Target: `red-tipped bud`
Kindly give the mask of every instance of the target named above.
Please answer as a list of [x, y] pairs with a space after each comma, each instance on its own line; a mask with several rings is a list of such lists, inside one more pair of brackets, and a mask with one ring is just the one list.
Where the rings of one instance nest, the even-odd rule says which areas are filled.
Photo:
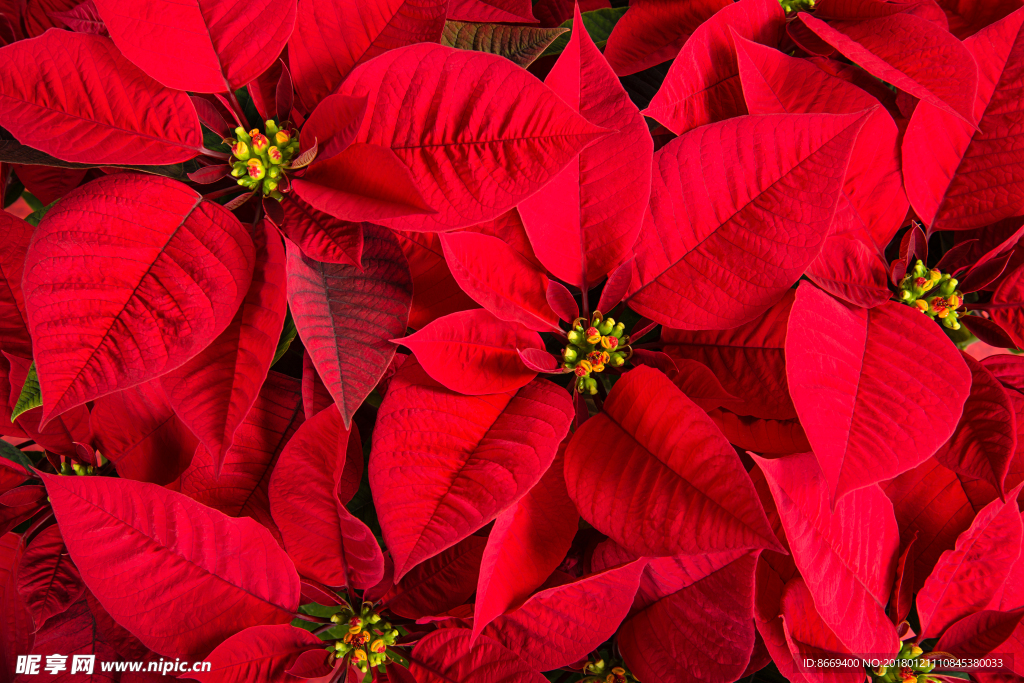
[[609, 350], [614, 349], [619, 345], [619, 339], [613, 336], [603, 336], [600, 342], [602, 347]]
[[266, 136], [255, 130], [250, 131], [250, 135], [252, 139], [252, 147], [256, 153], [261, 153], [267, 150], [270, 145], [269, 141]]
[[291, 136], [289, 132], [284, 130], [279, 130], [274, 137], [277, 145], [282, 146], [286, 144], [291, 140]]
[[275, 164], [280, 164], [283, 160], [283, 154], [277, 146], [271, 146], [267, 151], [270, 161]]
[[262, 180], [265, 175], [265, 169], [259, 158], [251, 158], [247, 163], [247, 172], [250, 178], [254, 180]]
[[376, 639], [370, 646], [370, 650], [375, 653], [383, 653], [386, 649], [386, 645], [383, 639]]
[[246, 142], [239, 140], [231, 148], [234, 156], [238, 159], [243, 161], [249, 159], [251, 155], [249, 147]]
[[591, 344], [595, 344], [599, 343], [601, 339], [601, 335], [599, 331], [596, 327], [590, 326], [586, 331], [586, 341]]

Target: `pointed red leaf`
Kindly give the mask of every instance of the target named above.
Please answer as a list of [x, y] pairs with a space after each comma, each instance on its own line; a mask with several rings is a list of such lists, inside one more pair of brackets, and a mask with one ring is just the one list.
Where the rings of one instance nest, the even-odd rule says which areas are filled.
[[533, 16], [531, 0], [450, 0], [448, 8], [447, 19], [466, 22], [497, 23], [536, 23], [537, 19]]
[[108, 36], [108, 32], [100, 16], [93, 0], [85, 0], [66, 12], [51, 12], [49, 17], [58, 19], [74, 31], [98, 35]]
[[678, 135], [700, 126], [747, 113], [740, 81], [732, 35], [738, 35], [756, 42], [773, 46], [777, 44], [783, 28], [785, 15], [778, 3], [765, 0], [742, 0], [724, 7], [698, 28], [684, 45], [659, 90], [644, 113]]
[[[499, 216], [544, 185], [587, 144], [605, 133], [571, 110], [556, 94], [512, 62], [500, 56], [427, 44], [420, 44], [392, 50], [357, 68], [342, 84], [339, 93], [368, 99], [368, 111], [356, 140], [391, 148], [411, 171], [426, 201], [439, 213], [389, 219], [385, 222], [394, 228], [427, 231], [437, 231], [472, 225]], [[519, 172], [528, 165], [532, 173]]]
[[441, 629], [429, 634], [418, 642], [412, 653], [410, 671], [418, 683], [450, 683], [454, 681], [498, 683], [544, 683], [548, 680], [541, 674], [531, 670], [525, 662], [504, 646], [485, 636], [481, 636], [474, 641], [470, 629]]
[[919, 593], [916, 602], [921, 623], [921, 637], [926, 638], [939, 636], [948, 627], [958, 620], [986, 607], [1007, 578], [1013, 565], [1021, 554], [1021, 541], [1024, 530], [1016, 501], [1019, 485], [1007, 497], [1007, 502], [995, 500], [980, 511], [971, 526], [958, 537], [955, 548], [944, 552]]
[[557, 569], [569, 550], [578, 528], [579, 516], [566, 490], [564, 478], [564, 446], [559, 446], [559, 453], [539, 482], [517, 503], [499, 515], [489, 535], [482, 562], [474, 609], [474, 632], [478, 633], [496, 618], [521, 604]]
[[80, 599], [85, 589], [78, 571], [68, 554], [58, 527], [54, 525], [45, 529], [30, 542], [22, 557], [17, 580], [18, 589], [32, 615], [38, 632], [47, 619], [63, 612]]
[[758, 316], [780, 299], [820, 251], [829, 230], [854, 141], [868, 114], [838, 115], [810, 114], [740, 117], [699, 129], [671, 142], [656, 154], [651, 206], [635, 250], [638, 275], [634, 277], [627, 300], [631, 308], [660, 324], [685, 329], [731, 329]]
[[300, 0], [298, 19], [288, 47], [289, 60], [299, 97], [309, 111], [334, 91], [354, 67], [394, 48], [421, 42], [436, 42], [441, 36], [445, 18], [447, 3], [442, 0], [384, 0], [373, 5], [372, 10], [355, 0]]
[[832, 512], [826, 480], [812, 454], [805, 453], [772, 460], [754, 458], [767, 480], [779, 512], [794, 561], [804, 579], [822, 618], [851, 652], [894, 654], [898, 647], [892, 623], [887, 619], [883, 606], [888, 599], [899, 545], [899, 533], [889, 501], [877, 486], [860, 489], [839, 500]]
[[919, 533], [915, 531], [910, 534], [910, 539], [906, 544], [899, 557], [897, 562], [895, 578], [889, 602], [889, 615], [894, 624], [898, 625], [907, 619], [913, 607], [913, 593], [915, 580], [913, 558], [917, 551], [915, 544]]
[[216, 93], [233, 92], [253, 80], [274, 63], [287, 43], [296, 21], [296, 0], [224, 0], [211, 5], [193, 1], [154, 0], [141, 4], [127, 0], [93, 0], [114, 42], [123, 54], [148, 74], [168, 87], [179, 90]]
[[[587, 147], [545, 186], [517, 206], [538, 259], [556, 277], [587, 292], [618, 264], [627, 258], [640, 230], [650, 193], [653, 143], [644, 120], [586, 30], [576, 30], [544, 83], [593, 125], [617, 131], [601, 139], [600, 144]], [[584, 26], [577, 6], [574, 26]]]
[[935, 650], [962, 656], [976, 656], [985, 655], [998, 649], [1014, 633], [1024, 616], [1024, 608], [1008, 612], [1004, 611], [984, 610], [970, 615], [956, 622], [946, 629], [935, 646]]
[[442, 613], [463, 604], [475, 592], [482, 555], [486, 544], [486, 539], [478, 536], [471, 536], [414, 567], [395, 585], [388, 590], [381, 600], [394, 613], [407, 618], [415, 618]]
[[378, 382], [395, 353], [396, 345], [389, 341], [405, 333], [412, 293], [411, 281], [407, 263], [395, 238], [384, 228], [366, 225], [362, 270], [347, 265], [318, 263], [306, 257], [290, 242], [287, 247], [288, 298], [298, 333], [311, 357], [314, 365], [337, 404], [346, 425], [350, 424], [355, 411]]
[[8, 533], [0, 537], [0, 672], [9, 677], [14, 671], [17, 657], [25, 654], [31, 649], [33, 642], [33, 622], [24, 600], [18, 590], [18, 569], [25, 549], [20, 534]]
[[[34, 408], [21, 414], [16, 421], [16, 425], [21, 431], [48, 451], [68, 457], [74, 457], [78, 455], [76, 443], [90, 443], [92, 436], [90, 425], [90, 412], [86, 406], [79, 406], [72, 409], [41, 427], [40, 422], [43, 408]], [[31, 361], [4, 352], [5, 361], [9, 367], [8, 380], [10, 391], [8, 406], [12, 411], [17, 402], [31, 366]]]
[[[575, 431], [566, 452], [565, 474], [568, 491], [584, 519], [636, 555], [653, 556], [753, 548], [779, 548], [751, 484], [736, 453], [707, 416], [659, 371], [641, 366], [620, 377], [604, 403], [603, 410]], [[633, 503], [640, 498], [646, 502], [642, 507]]]
[[464, 293], [454, 278], [446, 262], [439, 235], [435, 233], [394, 232], [408, 260], [413, 282], [413, 299], [409, 322], [409, 328], [420, 329], [436, 319], [452, 313], [477, 307], [477, 303]]
[[395, 577], [400, 580], [414, 565], [459, 542], [513, 505], [537, 483], [555, 457], [557, 446], [568, 430], [573, 411], [567, 392], [546, 380], [536, 379], [518, 390], [471, 397], [454, 394], [432, 380], [416, 362], [407, 360], [394, 378], [378, 413], [370, 462], [369, 479], [386, 544], [395, 562]]
[[[891, 299], [892, 295], [887, 286], [888, 274], [884, 263], [880, 258], [876, 247], [864, 240], [834, 234], [825, 240], [821, 253], [809, 266], [805, 274], [818, 286], [833, 295], [857, 306], [871, 308]], [[835, 223], [842, 221], [848, 224], [853, 222], [852, 209], [847, 197], [842, 196]], [[841, 212], [846, 217], [839, 218]]]
[[[108, 38], [59, 30], [31, 40], [19, 41], [0, 50], [0, 61], [5, 67], [0, 75], [0, 124], [24, 144], [66, 161], [100, 164], [171, 164], [196, 157], [202, 146], [202, 135], [195, 109], [185, 93], [165, 89], [125, 59]], [[180, 69], [179, 60], [168, 61], [173, 68]]]
[[[786, 362], [790, 392], [799, 417], [824, 473], [833, 502], [849, 492], [895, 476], [920, 464], [934, 453], [951, 436], [970, 390], [971, 374], [961, 356], [935, 322], [912, 307], [890, 301], [870, 310], [848, 307], [806, 283], [798, 288], [786, 339]], [[921, 355], [920, 348], [928, 348], [929, 354]], [[934, 414], [945, 416], [936, 421]]]
[[546, 294], [547, 303], [562, 321], [572, 323], [579, 315], [579, 310], [578, 305], [571, 293], [567, 288], [558, 282], [553, 280], [549, 280], [547, 285]]
[[27, 189], [44, 205], [50, 204], [62, 197], [81, 183], [87, 174], [87, 169], [67, 169], [43, 166], [18, 166], [16, 173]]
[[[24, 268], [24, 260], [33, 234], [33, 226], [25, 221], [5, 211], [0, 211], [0, 350], [21, 358], [32, 358], [31, 339], [28, 332], [24, 298], [22, 291], [22, 280]], [[0, 395], [0, 403], [6, 403], [7, 395]]]
[[278, 227], [286, 238], [297, 245], [305, 255], [314, 260], [329, 263], [338, 263], [361, 267], [361, 258], [363, 246], [363, 224], [341, 220], [317, 210], [302, 200], [295, 192], [284, 196], [280, 203], [283, 213], [283, 222]]
[[[302, 375], [302, 400], [303, 410], [307, 420], [334, 404], [333, 399], [314, 367], [308, 351], [304, 350], [303, 354]], [[389, 370], [396, 360], [392, 359]], [[389, 372], [385, 371], [385, 378]]]
[[[823, 620], [817, 611], [811, 594], [802, 578], [798, 576], [786, 583], [781, 600], [784, 636], [794, 659], [799, 665], [815, 658], [827, 658], [839, 661], [857, 662], [848, 667], [842, 665], [827, 667], [809, 667], [805, 669], [801, 666], [803, 675], [809, 683], [862, 683], [864, 676], [864, 667], [853, 657], [843, 657], [850, 654], [849, 650]], [[893, 631], [893, 643], [897, 639]]]
[[284, 544], [299, 573], [330, 586], [352, 586], [359, 589], [369, 588], [382, 580], [385, 560], [370, 530], [346, 510], [337, 496], [337, 486], [344, 470], [349, 437], [336, 407], [332, 406], [303, 423], [283, 450], [271, 477], [269, 491], [271, 512], [284, 540]]
[[537, 374], [525, 367], [516, 350], [543, 349], [543, 342], [538, 334], [516, 323], [507, 323], [499, 320], [486, 310], [476, 309], [452, 314], [434, 321], [413, 335], [392, 340], [412, 350], [421, 366], [433, 379], [454, 392], [469, 395], [491, 394], [517, 390], [531, 381]]
[[186, 677], [209, 683], [248, 683], [254, 681], [283, 681], [289, 679], [285, 673], [303, 652], [316, 649], [323, 653], [323, 641], [307, 631], [288, 625], [269, 626], [261, 625], [251, 627], [232, 636], [216, 647], [207, 658], [211, 666], [208, 672], [188, 673]]
[[[1024, 119], [1024, 110], [1017, 95], [1024, 84], [1024, 10], [1017, 11], [967, 39], [963, 44], [977, 63], [979, 71], [977, 97], [969, 100], [970, 112], [979, 119], [977, 130], [935, 103], [923, 100], [915, 109], [903, 143], [903, 157], [916, 160], [905, 167], [907, 192], [917, 214], [932, 229], [964, 229], [981, 227], [1020, 213], [1024, 205], [1024, 184], [1016, 180], [1024, 171], [1024, 164], [1011, 150], [1021, 143], [1019, 127]], [[944, 131], [940, 138], [933, 133], [938, 130]]]
[[322, 101], [310, 115], [302, 127], [301, 135], [302, 149], [306, 151], [316, 145], [317, 149], [316, 161], [324, 161], [345, 150], [354, 141], [366, 112], [366, 99], [332, 94]]
[[256, 400], [275, 354], [287, 311], [285, 284], [285, 253], [279, 237], [265, 221], [255, 228], [256, 263], [249, 290], [228, 327], [210, 345], [183, 365], [161, 377], [160, 384], [175, 412], [199, 438], [214, 460], [215, 474], [219, 474], [220, 465], [237, 429]]
[[532, 371], [538, 373], [561, 374], [570, 372], [568, 370], [561, 367], [558, 358], [545, 350], [537, 349], [516, 350], [520, 359], [525, 366]]
[[249, 287], [254, 261], [253, 243], [243, 225], [223, 207], [205, 200], [189, 187], [166, 178], [125, 173], [102, 178], [69, 194], [48, 213], [34, 234], [27, 258], [23, 283], [35, 359], [44, 405], [44, 421], [86, 401], [145, 382], [177, 367], [208, 345], [227, 327]]
[[[40, 656], [40, 672], [44, 675], [47, 658], [56, 653], [66, 657], [65, 670], [55, 675], [45, 676], [52, 681], [73, 681], [85, 679], [92, 683], [115, 683], [119, 680], [114, 672], [105, 672], [98, 662], [110, 662], [118, 660], [118, 653], [107, 643], [102, 640], [102, 636], [97, 627], [97, 620], [90, 610], [86, 600], [80, 600], [65, 612], [49, 620], [36, 635], [31, 653]], [[76, 655], [95, 656], [95, 662], [92, 676], [68, 675]], [[19, 675], [18, 679], [31, 680]]]
[[609, 312], [621, 302], [629, 286], [633, 268], [633, 259], [617, 266], [609, 275], [604, 284], [596, 311]]

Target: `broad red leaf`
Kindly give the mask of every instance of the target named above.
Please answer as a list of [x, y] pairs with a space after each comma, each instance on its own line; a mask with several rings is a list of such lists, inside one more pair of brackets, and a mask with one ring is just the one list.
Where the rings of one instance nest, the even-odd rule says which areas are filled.
[[910, 95], [950, 113], [966, 122], [975, 122], [974, 102], [978, 86], [978, 70], [970, 52], [960, 41], [927, 19], [908, 13], [901, 13], [859, 21], [842, 21], [829, 24], [806, 13], [800, 13], [799, 20], [814, 33], [871, 74]]
[[476, 309], [451, 314], [434, 321], [413, 335], [392, 340], [412, 350], [423, 369], [436, 381], [454, 392], [469, 395], [491, 394], [517, 390], [531, 381], [537, 374], [524, 366], [518, 355], [517, 350], [543, 349], [543, 342], [538, 334], [516, 323], [504, 323], [486, 310]]
[[[865, 240], [834, 234], [825, 240], [821, 253], [809, 266], [805, 274], [818, 286], [833, 295], [855, 305], [867, 308], [876, 306], [890, 299], [892, 295], [887, 287], [888, 273], [876, 247]], [[848, 198], [843, 195], [836, 216], [836, 223], [854, 224], [858, 222]]]
[[496, 23], [536, 23], [537, 19], [532, 14], [532, 2], [528, 0], [450, 0], [447, 15], [448, 20], [471, 22]]
[[298, 332], [318, 372], [337, 404], [346, 425], [351, 423], [352, 415], [378, 382], [395, 353], [396, 345], [389, 341], [405, 333], [412, 293], [408, 265], [395, 238], [385, 229], [378, 226], [366, 226], [362, 269], [345, 265], [320, 263], [306, 257], [291, 243], [287, 244], [288, 299]]
[[[963, 44], [977, 63], [979, 71], [977, 97], [969, 102], [973, 115], [979, 121], [977, 129], [935, 104], [924, 100], [916, 107], [903, 143], [904, 157], [915, 159], [915, 163], [906, 165], [905, 171], [907, 192], [917, 214], [931, 229], [965, 229], [981, 227], [1020, 213], [1024, 205], [1024, 185], [1014, 180], [1024, 173], [1024, 163], [1011, 151], [1019, 142], [1019, 127], [1024, 119], [1024, 107], [1020, 106], [1017, 94], [1024, 83], [1024, 10], [1017, 11], [967, 39]], [[940, 138], [933, 133], [938, 130], [944, 131]]]
[[408, 326], [414, 329], [420, 329], [436, 319], [452, 313], [477, 307], [476, 303], [464, 293], [452, 275], [445, 258], [438, 233], [430, 233], [394, 232], [409, 263], [413, 284], [413, 299]]
[[[567, 449], [565, 468], [567, 489], [584, 519], [636, 555], [653, 556], [753, 548], [780, 549], [737, 454], [708, 417], [658, 370], [640, 366], [620, 377], [604, 403], [603, 410], [575, 431]], [[635, 500], [644, 500], [644, 506], [635, 505]]]
[[33, 641], [33, 620], [18, 589], [18, 569], [25, 549], [20, 534], [8, 533], [0, 537], [0, 673], [9, 680], [14, 671], [17, 657], [25, 654], [31, 649]]
[[303, 423], [283, 450], [271, 477], [269, 491], [271, 511], [284, 540], [285, 547], [300, 573], [330, 586], [350, 586], [365, 589], [377, 584], [384, 575], [384, 560], [380, 549], [368, 528], [346, 510], [337, 495], [337, 487], [344, 471], [350, 433], [344, 427], [340, 414], [334, 405]]
[[[823, 620], [817, 611], [811, 594], [802, 578], [798, 576], [786, 583], [781, 600], [783, 631], [794, 661], [802, 663], [815, 658], [828, 658], [855, 662], [856, 658], [843, 656], [851, 654], [849, 650]], [[808, 683], [861, 683], [864, 676], [863, 666], [858, 663], [848, 667], [810, 667], [802, 672]]]
[[203, 657], [225, 638], [252, 625], [290, 622], [299, 602], [299, 580], [292, 563], [267, 530], [248, 519], [231, 519], [182, 495], [152, 484], [100, 477], [67, 477], [42, 475], [66, 544], [86, 584], [106, 610], [148, 647], [161, 655]]
[[945, 630], [935, 647], [935, 651], [946, 652], [959, 656], [985, 655], [997, 649], [1013, 635], [1024, 616], [1024, 610], [1019, 609], [1012, 611], [981, 610], [958, 621]]
[[[24, 299], [22, 292], [22, 280], [25, 258], [33, 232], [31, 224], [5, 211], [0, 211], [0, 350], [19, 357], [32, 358], [32, 348], [27, 326]], [[0, 403], [6, 403], [7, 395], [0, 395]]]
[[78, 571], [69, 556], [58, 527], [53, 525], [40, 532], [30, 543], [23, 554], [18, 572], [17, 586], [35, 622], [35, 631], [39, 630], [47, 619], [63, 612], [78, 601], [85, 589]]
[[1021, 540], [1024, 530], [1016, 501], [1019, 485], [1007, 497], [1007, 502], [995, 500], [980, 511], [969, 528], [958, 537], [955, 548], [944, 552], [919, 593], [916, 602], [921, 623], [921, 637], [936, 637], [956, 621], [987, 606], [1009, 575], [1011, 568], [1021, 554]]
[[678, 135], [700, 126], [747, 113], [737, 65], [733, 35], [773, 46], [778, 43], [784, 24], [784, 12], [778, 3], [765, 0], [742, 0], [724, 7], [700, 26], [686, 42], [657, 93], [644, 113]]
[[85, 0], [66, 12], [51, 12], [49, 17], [58, 19], [74, 31], [97, 35], [108, 36], [109, 34], [100, 16], [93, 0]]
[[729, 329], [757, 317], [780, 299], [820, 251], [829, 230], [854, 141], [868, 114], [840, 115], [810, 114], [740, 117], [701, 128], [671, 142], [656, 153], [651, 204], [640, 239], [635, 247], [637, 268], [627, 300], [632, 309], [663, 325], [684, 329]]
[[787, 325], [794, 298], [792, 293], [788, 293], [763, 315], [750, 322], [735, 328], [721, 331], [699, 331], [679, 330], [666, 327], [662, 329], [663, 350], [674, 359], [695, 361], [709, 368], [728, 393], [743, 400], [741, 404], [729, 403], [728, 409], [737, 414], [780, 420], [796, 418], [796, 412], [790, 399], [786, 375], [784, 349]]
[[418, 642], [411, 655], [411, 673], [419, 683], [449, 683], [453, 681], [500, 683], [544, 683], [548, 680], [541, 674], [531, 670], [525, 662], [504, 646], [485, 636], [480, 636], [474, 641], [471, 630], [459, 629], [441, 629], [429, 634]]
[[384, 538], [395, 562], [395, 578], [400, 580], [413, 566], [462, 540], [520, 500], [539, 480], [554, 459], [558, 444], [567, 432], [573, 413], [568, 394], [561, 387], [537, 378], [518, 390], [471, 397], [456, 395], [431, 379], [418, 363], [408, 359], [391, 382], [389, 391], [379, 410], [370, 459], [369, 479]]
[[361, 267], [361, 258], [363, 247], [363, 224], [341, 220], [317, 210], [298, 197], [296, 193], [285, 195], [280, 204], [283, 211], [284, 219], [281, 225], [277, 226], [286, 238], [297, 245], [305, 255], [314, 260], [329, 263], [337, 263]]
[[42, 166], [17, 166], [17, 176], [29, 191], [44, 205], [48, 205], [60, 198], [79, 185], [86, 176], [87, 169], [70, 169]]
[[[544, 185], [587, 144], [605, 133], [574, 112], [552, 91], [523, 70], [500, 56], [427, 44], [420, 44], [393, 50], [357, 68], [342, 84], [339, 93], [368, 99], [368, 110], [356, 141], [392, 148], [413, 175], [427, 203], [439, 213], [384, 220], [391, 227], [424, 231], [439, 231], [471, 225], [499, 216]], [[527, 165], [532, 173], [520, 172]]]
[[951, 438], [935, 455], [937, 460], [954, 471], [972, 478], [983, 479], [993, 485], [1001, 494], [1005, 494], [1004, 481], [1017, 447], [1017, 433], [1016, 416], [1012, 402], [1000, 383], [983, 365], [967, 354], [962, 355], [972, 375], [970, 395], [964, 405], [963, 414]]
[[235, 437], [222, 462], [219, 476], [215, 476], [213, 459], [203, 446], [197, 449], [191, 463], [180, 479], [180, 491], [203, 504], [234, 517], [248, 516], [270, 529], [275, 538], [280, 539], [280, 534], [271, 516], [268, 490], [272, 471], [282, 450], [305, 419], [301, 399], [299, 381], [271, 370], [255, 403], [235, 433]]
[[293, 665], [300, 654], [313, 649], [322, 649], [324, 642], [307, 631], [289, 625], [261, 626], [251, 627], [232, 636], [216, 647], [207, 658], [211, 665], [210, 671], [189, 674], [185, 677], [212, 683], [246, 683], [254, 681], [283, 681], [289, 678], [285, 673]]
[[558, 331], [558, 317], [547, 302], [548, 278], [544, 273], [511, 247], [496, 237], [471, 232], [445, 233], [440, 238], [446, 261], [455, 280], [470, 297], [500, 319], [520, 323], [530, 329], [540, 331]]
[[182, 365], [161, 377], [160, 384], [175, 412], [200, 440], [214, 459], [216, 475], [235, 432], [256, 400], [275, 354], [287, 311], [285, 284], [285, 252], [279, 237], [265, 221], [255, 228], [254, 241], [256, 252], [255, 266], [249, 290], [228, 327], [205, 349]]
[[436, 42], [441, 36], [445, 18], [447, 3], [441, 0], [385, 0], [368, 6], [355, 0], [299, 0], [298, 18], [289, 43], [289, 62], [294, 76], [296, 91], [308, 110], [312, 110], [323, 99], [334, 91], [354, 67], [391, 49], [420, 42]]
[[650, 193], [653, 143], [644, 120], [587, 32], [577, 6], [574, 25], [578, 27], [545, 81], [546, 85], [592, 124], [616, 131], [602, 139], [600, 144], [588, 146], [544, 187], [517, 207], [538, 259], [556, 277], [587, 292], [628, 256], [640, 230]]
[[[971, 374], [961, 356], [935, 322], [912, 307], [890, 301], [870, 310], [847, 306], [805, 283], [798, 288], [786, 341], [787, 376], [794, 405], [827, 481], [829, 495], [833, 502], [852, 491], [896, 476], [926, 461], [952, 434], [970, 390]], [[928, 348], [928, 355], [922, 355], [920, 348]]]
[[479, 536], [471, 536], [414, 567], [395, 585], [387, 591], [382, 600], [391, 612], [407, 618], [415, 618], [442, 613], [463, 604], [475, 592], [482, 557], [487, 540]]
[[618, 76], [626, 76], [639, 72], [676, 57], [684, 43], [699, 26], [711, 18], [716, 12], [730, 4], [721, 0], [704, 0], [682, 3], [671, 0], [634, 0], [629, 5], [628, 11], [619, 19], [608, 38], [603, 54]]
[[37, 371], [44, 403], [43, 421], [95, 398], [145, 382], [178, 367], [215, 339], [229, 324], [250, 285], [255, 254], [252, 241], [243, 225], [228, 211], [178, 182], [155, 176], [120, 174], [102, 178], [69, 194], [48, 213], [34, 234], [26, 261], [23, 285]]
[[746, 668], [754, 646], [754, 622], [753, 618], [755, 553], [745, 553], [723, 565], [708, 559], [716, 556], [690, 557], [656, 560], [664, 564], [674, 562], [670, 574], [673, 590], [629, 618], [619, 630], [617, 638], [626, 664], [639, 679], [672, 683], [691, 681], [722, 683], [735, 680]]
[[889, 501], [878, 486], [860, 489], [839, 500], [832, 512], [826, 480], [812, 454], [805, 453], [772, 460], [754, 458], [767, 480], [779, 512], [794, 561], [804, 579], [822, 618], [851, 652], [894, 654], [898, 647], [893, 625], [887, 618], [883, 606], [888, 600], [899, 543], [899, 533]]
[[638, 588], [641, 574], [647, 563], [647, 559], [638, 559], [619, 567], [608, 569], [572, 582], [552, 587], [534, 594], [519, 608], [494, 620], [483, 632], [483, 637], [490, 637], [506, 646], [537, 670], [546, 671], [569, 665], [582, 659], [613, 634], [628, 611]]
[[512, 507], [499, 514], [489, 536], [482, 562], [474, 609], [474, 632], [478, 633], [496, 618], [521, 604], [557, 569], [569, 550], [578, 529], [579, 515], [566, 490], [564, 478], [564, 441], [555, 459], [538, 483]]
[[322, 101], [310, 115], [304, 124], [301, 133], [302, 150], [306, 151], [317, 145], [316, 161], [320, 162], [335, 156], [349, 147], [354, 140], [366, 112], [366, 99], [332, 94]]
[[963, 40], [1001, 19], [1021, 7], [1021, 2], [1017, 0], [944, 0], [939, 3], [946, 15], [950, 32], [958, 38]]
[[[56, 30], [31, 40], [17, 42], [0, 50], [0, 62], [6, 66], [0, 73], [0, 124], [24, 144], [66, 161], [96, 164], [170, 164], [196, 157], [202, 146], [202, 135], [195, 109], [185, 92], [168, 91], [125, 59], [108, 38]], [[167, 63], [178, 70], [180, 62], [173, 58]]]
[[148, 74], [168, 87], [180, 90], [217, 93], [232, 92], [253, 80], [274, 63], [287, 43], [296, 21], [296, 0], [222, 0], [211, 5], [195, 0], [187, 2], [156, 0], [142, 4], [126, 0], [93, 0], [114, 42], [123, 54]]

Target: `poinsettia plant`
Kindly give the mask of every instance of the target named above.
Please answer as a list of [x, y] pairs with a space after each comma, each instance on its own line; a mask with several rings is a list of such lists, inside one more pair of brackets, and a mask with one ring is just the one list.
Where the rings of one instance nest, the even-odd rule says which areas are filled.
[[168, 674], [204, 682], [727, 683], [756, 677], [804, 683], [997, 683], [1024, 678], [1024, 534], [1019, 501], [1024, 483], [1024, 245], [1024, 9], [1019, 0], [185, 0], [0, 0], [0, 318], [0, 681], [155, 681]]

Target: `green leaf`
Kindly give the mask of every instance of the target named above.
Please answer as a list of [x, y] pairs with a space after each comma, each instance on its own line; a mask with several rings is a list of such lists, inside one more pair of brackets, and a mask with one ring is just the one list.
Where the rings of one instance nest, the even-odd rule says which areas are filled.
[[0, 440], [0, 455], [10, 461], [24, 468], [29, 476], [35, 476], [36, 474], [33, 468], [34, 464], [30, 458], [24, 452], [3, 440]]
[[274, 356], [272, 362], [272, 366], [278, 362], [286, 353], [297, 334], [297, 329], [290, 312], [290, 307], [287, 312], [281, 336]]
[[502, 56], [524, 68], [528, 66], [543, 53], [560, 36], [569, 32], [569, 28], [546, 28], [451, 21], [446, 21], [440, 44], [459, 49], [477, 51]]
[[[603, 49], [613, 28], [629, 7], [619, 7], [617, 8], [606, 8], [582, 13], [582, 19], [585, 27], [598, 49]], [[570, 35], [566, 34], [560, 36], [544, 51], [543, 56], [558, 55], [563, 51], [568, 43]], [[573, 18], [561, 23], [561, 28], [572, 28]]]
[[12, 422], [21, 415], [29, 410], [42, 406], [42, 400], [36, 367], [33, 361], [29, 368], [27, 376], [18, 399], [12, 411]]
[[59, 199], [51, 203], [34, 211], [34, 212], [25, 218], [26, 222], [27, 222], [36, 228], [45, 216], [59, 200]]

